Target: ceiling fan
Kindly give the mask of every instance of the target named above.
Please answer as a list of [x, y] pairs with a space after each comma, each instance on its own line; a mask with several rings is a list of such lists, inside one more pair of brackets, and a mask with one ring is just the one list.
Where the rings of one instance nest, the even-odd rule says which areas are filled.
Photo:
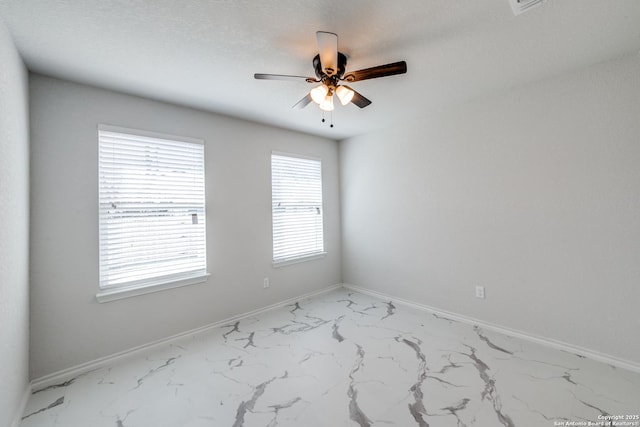
[[253, 78], [263, 80], [283, 80], [298, 81], [303, 80], [309, 83], [321, 83], [310, 90], [308, 94], [293, 106], [293, 108], [303, 108], [313, 101], [324, 111], [334, 111], [333, 94], [337, 96], [342, 105], [352, 103], [361, 108], [367, 107], [371, 101], [342, 82], [350, 83], [370, 79], [406, 73], [407, 69], [406, 61], [402, 61], [346, 73], [347, 57], [342, 53], [338, 51], [338, 35], [330, 32], [318, 31], [316, 35], [319, 54], [313, 58], [313, 62], [316, 78], [300, 76], [255, 73]]

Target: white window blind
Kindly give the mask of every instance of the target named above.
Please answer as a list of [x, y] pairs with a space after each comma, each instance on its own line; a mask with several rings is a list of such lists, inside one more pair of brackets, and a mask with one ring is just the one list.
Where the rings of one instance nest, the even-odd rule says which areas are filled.
[[162, 137], [144, 132], [124, 130], [118, 131], [106, 126], [100, 126], [98, 131], [99, 137], [99, 225], [100, 285], [101, 289], [125, 286], [160, 284], [206, 275], [206, 249], [204, 171], [204, 146], [202, 141], [176, 140]]
[[322, 185], [321, 161], [318, 160], [273, 153], [272, 158], [272, 212], [273, 234], [273, 260], [275, 264], [292, 261], [324, 253]]

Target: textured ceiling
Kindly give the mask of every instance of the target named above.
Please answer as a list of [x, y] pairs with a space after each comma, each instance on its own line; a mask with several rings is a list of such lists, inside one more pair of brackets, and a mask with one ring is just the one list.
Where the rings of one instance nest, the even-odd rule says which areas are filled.
[[[550, 0], [522, 15], [514, 16], [507, 0], [404, 0], [400, 1], [356, 0], [345, 1], [255, 0], [0, 0], [0, 17], [9, 28], [29, 69], [41, 73], [337, 139], [368, 132], [409, 117], [420, 116], [492, 92], [640, 50], [640, 0]], [[353, 87], [374, 102], [362, 111], [353, 105], [337, 106], [333, 113], [334, 129], [320, 122], [323, 114], [313, 103], [303, 110], [290, 109], [313, 86], [303, 82], [253, 80], [254, 72], [313, 76], [311, 61], [317, 50], [314, 33], [319, 29], [339, 34], [339, 50], [348, 56], [347, 71], [406, 59], [408, 74], [354, 83]]]

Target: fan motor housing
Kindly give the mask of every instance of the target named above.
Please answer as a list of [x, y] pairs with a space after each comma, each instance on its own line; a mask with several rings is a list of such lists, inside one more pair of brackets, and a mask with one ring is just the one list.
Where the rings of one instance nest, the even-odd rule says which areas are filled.
[[[346, 55], [338, 51], [337, 57], [338, 67], [337, 73], [335, 75], [338, 79], [342, 78], [344, 74], [346, 69], [347, 59]], [[316, 75], [319, 80], [324, 80], [322, 79], [328, 76], [324, 72], [320, 60], [320, 56], [318, 53], [313, 59], [313, 65]]]

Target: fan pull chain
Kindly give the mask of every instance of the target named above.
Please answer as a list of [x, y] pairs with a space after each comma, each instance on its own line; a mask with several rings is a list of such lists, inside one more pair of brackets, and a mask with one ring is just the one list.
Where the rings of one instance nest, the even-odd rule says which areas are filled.
[[[334, 127], [333, 122], [333, 114], [334, 113], [330, 112], [330, 127], [332, 128]], [[326, 122], [325, 116], [325, 112], [323, 110], [322, 115], [322, 117], [321, 122], [324, 123]]]

